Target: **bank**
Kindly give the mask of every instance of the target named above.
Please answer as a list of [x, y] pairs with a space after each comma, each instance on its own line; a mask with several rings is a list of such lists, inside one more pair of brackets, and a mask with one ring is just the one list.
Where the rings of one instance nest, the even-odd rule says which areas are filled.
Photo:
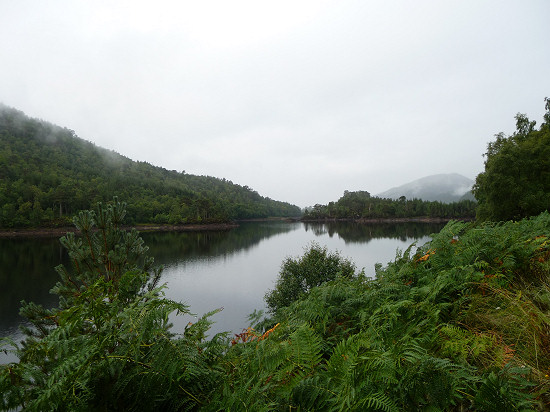
[[[197, 224], [179, 225], [169, 225], [147, 224], [132, 226], [124, 226], [123, 228], [127, 230], [134, 228], [140, 232], [168, 232], [172, 231], [177, 232], [216, 231], [221, 231], [230, 230], [238, 227], [238, 223], [229, 223]], [[49, 237], [59, 237], [64, 235], [69, 232], [79, 233], [75, 227], [54, 227], [32, 228], [26, 228], [0, 229], [0, 238], [26, 238]]]

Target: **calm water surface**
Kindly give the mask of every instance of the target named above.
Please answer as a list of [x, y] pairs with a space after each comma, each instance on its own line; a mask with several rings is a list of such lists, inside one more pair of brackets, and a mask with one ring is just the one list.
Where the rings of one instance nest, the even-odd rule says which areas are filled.
[[[316, 242], [332, 251], [337, 250], [356, 264], [358, 270], [364, 269], [367, 275], [374, 276], [374, 264], [379, 263], [385, 264], [393, 260], [397, 249], [403, 250], [416, 240], [419, 246], [429, 240], [429, 234], [439, 231], [442, 225], [412, 223], [404, 224], [376, 224], [372, 225], [348, 223], [316, 224], [277, 222], [242, 223], [239, 228], [224, 232], [142, 233], [143, 237], [156, 263], [165, 266], [161, 282], [167, 283], [166, 294], [168, 298], [186, 303], [198, 317], [214, 309], [224, 307], [222, 311], [211, 319], [215, 321], [210, 334], [223, 331], [239, 332], [248, 326], [247, 316], [256, 309], [264, 309], [263, 299], [265, 292], [273, 287], [283, 260], [290, 256], [299, 257], [311, 242]], [[18, 328], [22, 320], [18, 314], [21, 300], [34, 301], [48, 307], [57, 306], [57, 297], [48, 293], [58, 278], [53, 268], [60, 263], [67, 264], [68, 258], [57, 239], [0, 239], [0, 336], [20, 337]], [[195, 318], [181, 316], [173, 319], [176, 330], [183, 330], [184, 326]], [[6, 356], [0, 353], [0, 362], [6, 361]]]

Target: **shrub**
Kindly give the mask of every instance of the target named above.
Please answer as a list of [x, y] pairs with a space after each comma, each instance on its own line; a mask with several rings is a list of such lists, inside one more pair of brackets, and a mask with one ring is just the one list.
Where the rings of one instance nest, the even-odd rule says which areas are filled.
[[119, 228], [125, 213], [125, 205], [116, 201], [108, 206], [98, 205], [97, 213], [90, 211], [82, 212], [73, 219], [82, 236], [69, 234], [61, 239], [73, 263], [73, 268], [57, 267], [62, 280], [51, 290], [60, 297], [59, 308], [47, 310], [33, 303], [24, 303], [21, 312], [34, 326], [25, 330], [27, 336], [20, 347], [12, 342], [20, 362], [0, 366], [0, 411], [18, 407], [26, 410], [177, 410], [194, 408], [206, 402], [209, 393], [219, 382], [221, 370], [215, 367], [218, 356], [225, 347], [216, 336], [212, 341], [204, 342], [204, 335], [209, 326], [207, 316], [187, 329], [183, 335], [177, 336], [170, 332], [169, 314], [174, 313], [190, 313], [185, 305], [166, 299], [161, 288], [157, 287], [160, 271], [152, 268], [153, 261], [146, 256], [147, 249], [136, 231], [126, 232]]
[[354, 275], [355, 269], [355, 265], [347, 259], [341, 257], [338, 252], [329, 252], [326, 247], [322, 247], [316, 243], [312, 243], [302, 257], [296, 259], [288, 257], [283, 263], [274, 289], [267, 292], [265, 298], [269, 311], [273, 313], [283, 307], [289, 306], [292, 302], [305, 297], [312, 288], [322, 285], [326, 282], [334, 280], [339, 276], [350, 278]]

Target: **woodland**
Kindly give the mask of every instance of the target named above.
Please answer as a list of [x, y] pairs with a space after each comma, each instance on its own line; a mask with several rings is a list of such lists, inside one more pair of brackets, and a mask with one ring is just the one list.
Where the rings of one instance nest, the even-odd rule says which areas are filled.
[[465, 219], [471, 219], [475, 217], [477, 204], [474, 200], [462, 200], [457, 202], [447, 203], [436, 201], [426, 201], [419, 199], [407, 199], [403, 196], [397, 200], [376, 197], [365, 191], [345, 191], [343, 196], [335, 202], [331, 202], [326, 205], [316, 205], [305, 210], [302, 220], [327, 220], [350, 219], [358, 220], [420, 218]]
[[[70, 226], [72, 217], [78, 211], [93, 208], [96, 203], [110, 201], [115, 195], [127, 202], [126, 224], [166, 224], [175, 225], [221, 223], [237, 220], [277, 217], [299, 217], [303, 213], [297, 206], [263, 197], [251, 188], [233, 183], [225, 179], [208, 176], [198, 176], [154, 166], [145, 162], [135, 161], [81, 139], [71, 130], [25, 116], [22, 112], [6, 107], [0, 107], [0, 229]], [[425, 218], [470, 219], [475, 216], [476, 202], [471, 200], [449, 203], [403, 198], [396, 200], [373, 197], [366, 191], [346, 191], [338, 201], [307, 208], [303, 214], [303, 220]]]
[[476, 178], [477, 219], [471, 222], [451, 221], [425, 245], [414, 245], [398, 253], [386, 267], [378, 266], [375, 278], [368, 278], [347, 259], [314, 243], [299, 257], [284, 260], [275, 287], [265, 293], [267, 313], [256, 312], [250, 315], [250, 326], [237, 335], [223, 333], [207, 336], [215, 309], [179, 333], [173, 332], [168, 316], [189, 313], [192, 308], [166, 298], [159, 282], [161, 275], [138, 232], [121, 229], [130, 208], [116, 199], [77, 213], [72, 221], [82, 235], [67, 234], [60, 240], [71, 256], [72, 267], [58, 266], [59, 281], [52, 291], [60, 298], [58, 307], [49, 309], [24, 301], [20, 312], [29, 322], [22, 344], [3, 338], [0, 349], [13, 351], [20, 361], [0, 366], [0, 409], [76, 411], [80, 410], [329, 411], [523, 411], [550, 410], [550, 216], [548, 212], [550, 103], [547, 98], [545, 119], [539, 129], [523, 115], [517, 115], [517, 131], [510, 136], [499, 135], [488, 147], [484, 172]]
[[30, 118], [15, 109], [0, 106], [0, 228], [54, 226], [71, 224], [72, 216], [79, 211], [92, 208], [98, 202], [106, 202], [117, 196], [128, 203], [126, 224], [149, 223], [163, 224], [216, 223], [242, 219], [297, 216], [301, 214], [300, 208], [285, 202], [277, 201], [262, 196], [247, 186], [242, 186], [227, 180], [208, 176], [198, 176], [154, 166], [145, 162], [134, 161], [114, 152], [99, 147], [76, 136], [73, 131], [39, 120]]

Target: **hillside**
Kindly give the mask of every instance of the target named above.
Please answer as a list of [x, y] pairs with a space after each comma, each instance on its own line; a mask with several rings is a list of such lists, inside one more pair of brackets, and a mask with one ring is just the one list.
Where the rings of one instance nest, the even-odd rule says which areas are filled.
[[416, 198], [428, 201], [438, 201], [448, 203], [459, 201], [465, 199], [472, 199], [472, 196], [463, 198], [471, 189], [474, 181], [459, 174], [454, 173], [450, 174], [440, 174], [428, 176], [390, 189], [376, 195], [377, 197], [384, 198], [399, 199], [402, 195], [408, 199], [412, 199]]
[[169, 170], [146, 163], [134, 161], [117, 153], [97, 146], [76, 136], [74, 131], [39, 120], [30, 118], [20, 111], [0, 105], [0, 228], [67, 224], [71, 216], [79, 210], [88, 209], [100, 201], [109, 201], [115, 196], [129, 204], [127, 223], [168, 223], [173, 224], [221, 222], [238, 219], [291, 216], [300, 216], [300, 210], [297, 206], [263, 197], [249, 187], [238, 185], [224, 179], [207, 176], [199, 176]]

